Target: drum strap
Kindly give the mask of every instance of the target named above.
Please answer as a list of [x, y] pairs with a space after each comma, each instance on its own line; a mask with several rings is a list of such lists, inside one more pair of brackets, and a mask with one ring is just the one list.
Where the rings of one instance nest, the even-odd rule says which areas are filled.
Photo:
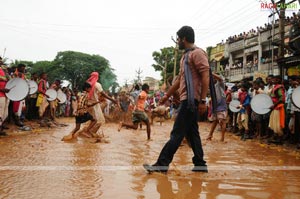
[[188, 108], [193, 112], [195, 107], [194, 100], [194, 92], [193, 83], [192, 74], [188, 64], [188, 60], [189, 52], [191, 49], [187, 49], [189, 50], [186, 50], [184, 58], [184, 72], [185, 80], [187, 91]]

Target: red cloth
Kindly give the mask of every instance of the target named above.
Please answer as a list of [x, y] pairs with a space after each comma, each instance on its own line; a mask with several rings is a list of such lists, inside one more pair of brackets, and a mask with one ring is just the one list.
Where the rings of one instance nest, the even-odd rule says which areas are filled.
[[12, 105], [13, 103], [13, 113], [17, 113], [19, 109], [20, 103], [22, 101], [13, 101]]
[[225, 92], [226, 98], [226, 103], [229, 104], [232, 100], [232, 95], [230, 94], [232, 94], [230, 90], [226, 90]]
[[38, 92], [43, 93], [45, 93], [47, 91], [46, 84], [47, 86], [47, 81], [43, 79], [42, 78], [39, 82], [38, 87]]
[[92, 72], [90, 75], [89, 79], [85, 82], [89, 83], [91, 85], [91, 89], [89, 93], [89, 98], [93, 98], [92, 97], [94, 93], [95, 85], [99, 78], [99, 76], [98, 72]]
[[285, 126], [285, 111], [284, 104], [280, 104], [276, 107], [279, 109], [280, 113], [280, 127], [283, 129]]
[[[3, 81], [0, 81], [0, 88], [4, 89], [8, 80], [6, 79], [6, 75], [2, 68], [0, 68], [0, 76], [2, 77], [1, 80]], [[4, 92], [0, 92], [0, 97], [6, 97], [6, 96]], [[5, 80], [7, 81], [4, 81]]]
[[[17, 113], [19, 109], [20, 103], [22, 101], [13, 101], [13, 113]], [[17, 68], [14, 73], [15, 76], [19, 78], [25, 79], [25, 77], [24, 73], [19, 72]]]
[[24, 73], [19, 72], [17, 68], [14, 73], [15, 77], [16, 77], [20, 78], [25, 79], [25, 77]]
[[244, 104], [245, 101], [247, 96], [247, 92], [245, 91], [238, 93], [238, 98], [240, 102], [240, 104]]
[[[280, 99], [280, 97], [283, 103], [285, 102], [285, 97], [284, 88], [282, 84], [277, 84], [275, 85], [274, 86], [272, 90], [271, 97], [274, 104], [278, 102]], [[281, 92], [282, 96], [280, 96], [278, 92], [279, 90], [280, 88], [281, 90]], [[277, 108], [276, 106], [275, 110]]]

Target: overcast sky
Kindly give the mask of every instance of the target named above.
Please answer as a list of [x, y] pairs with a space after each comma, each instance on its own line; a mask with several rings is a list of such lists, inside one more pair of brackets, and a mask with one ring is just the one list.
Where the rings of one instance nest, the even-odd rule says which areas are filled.
[[261, 9], [261, 2], [257, 0], [180, 0], [62, 0], [0, 0], [1, 4], [0, 19], [0, 56], [4, 54], [6, 48], [5, 57], [11, 59], [35, 61], [47, 60], [52, 61], [58, 52], [70, 50], [91, 54], [98, 54], [108, 59], [118, 78], [118, 82], [123, 86], [125, 79], [129, 81], [136, 77], [136, 72], [140, 67], [143, 72], [142, 77], [151, 76], [160, 80], [160, 72], [155, 72], [151, 65], [153, 65], [152, 52], [160, 50], [161, 48], [175, 45], [171, 38], [176, 36], [176, 32], [182, 25], [191, 25], [196, 31], [196, 45], [205, 49], [209, 46], [213, 46], [229, 37], [262, 25], [270, 21], [268, 16], [271, 12], [266, 9]]

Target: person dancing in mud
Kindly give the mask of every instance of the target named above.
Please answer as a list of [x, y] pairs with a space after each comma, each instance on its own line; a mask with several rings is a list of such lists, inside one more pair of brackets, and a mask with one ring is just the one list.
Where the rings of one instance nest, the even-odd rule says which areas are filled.
[[[83, 87], [83, 91], [80, 97], [75, 115], [76, 126], [75, 127], [71, 132], [70, 134], [63, 137], [62, 140], [63, 141], [67, 141], [77, 137], [78, 133], [77, 133], [80, 129], [81, 124], [84, 123], [88, 121], [90, 121], [90, 123], [88, 127], [87, 126], [87, 130], [88, 132], [90, 128], [91, 130], [97, 122], [90, 113], [91, 107], [101, 102], [99, 101], [93, 101], [89, 100], [88, 96], [90, 89], [91, 91], [91, 86], [89, 83], [85, 82]], [[86, 137], [90, 137], [90, 135], [85, 132], [81, 133]]]
[[200, 172], [208, 172], [206, 162], [203, 158], [204, 155], [198, 129], [198, 115], [197, 106], [200, 113], [203, 114], [206, 110], [206, 100], [209, 84], [209, 68], [208, 59], [205, 51], [194, 45], [194, 31], [192, 27], [188, 26], [182, 26], [177, 33], [178, 38], [177, 39], [180, 50], [185, 50], [185, 52], [181, 59], [179, 77], [164, 96], [160, 99], [160, 104], [163, 104], [175, 91], [179, 89], [180, 99], [181, 103], [178, 112], [178, 114], [175, 120], [169, 141], [164, 146], [155, 164], [151, 165], [145, 164], [143, 166], [149, 173], [154, 172], [167, 172], [169, 168], [169, 164], [173, 161], [173, 157], [180, 145], [184, 137], [188, 138], [191, 144], [191, 147], [194, 153], [193, 162], [195, 166], [191, 171]]
[[118, 131], [120, 131], [122, 127], [124, 127], [134, 129], [136, 130], [138, 128], [138, 124], [141, 122], [143, 122], [146, 124], [147, 128], [147, 137], [149, 141], [151, 132], [150, 123], [148, 116], [145, 112], [145, 102], [147, 99], [147, 95], [149, 91], [149, 85], [147, 84], [143, 84], [142, 86], [142, 90], [139, 94], [137, 98], [135, 109], [133, 113], [132, 114], [132, 123], [134, 124], [129, 124], [122, 122], [119, 123]]
[[[99, 101], [99, 96], [103, 96], [104, 98], [108, 99], [116, 104], [120, 109], [120, 107], [116, 100], [107, 95], [104, 91], [101, 84], [98, 82], [99, 76], [98, 72], [92, 72], [86, 82], [90, 84], [91, 86], [88, 96], [89, 99], [95, 101]], [[91, 114], [96, 121], [96, 124], [90, 129], [87, 128], [89, 127], [86, 127], [78, 133], [83, 132], [87, 132], [92, 137], [99, 137], [99, 135], [97, 133], [101, 126], [102, 125], [105, 123], [105, 119], [100, 105], [98, 102], [96, 105], [94, 105], [91, 111]]]

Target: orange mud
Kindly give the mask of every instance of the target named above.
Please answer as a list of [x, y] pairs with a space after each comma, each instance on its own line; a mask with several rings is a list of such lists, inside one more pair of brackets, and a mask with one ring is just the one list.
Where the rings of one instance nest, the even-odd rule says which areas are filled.
[[154, 199], [158, 198], [165, 199], [247, 199], [252, 198], [267, 199], [292, 199], [300, 198], [300, 152], [288, 147], [263, 144], [256, 140], [241, 141], [238, 137], [228, 133], [225, 137], [226, 143], [219, 142], [220, 132], [216, 131], [212, 141], [206, 141], [209, 127], [209, 123], [200, 123], [200, 131], [209, 173], [195, 173], [191, 172], [193, 151], [185, 144], [180, 147], [176, 154], [167, 174], [154, 173], [149, 175], [141, 166], [145, 163], [153, 164], [164, 144], [168, 139], [173, 122], [169, 121], [152, 125], [152, 141], [147, 141], [145, 128], [136, 130], [122, 129], [119, 133], [117, 123], [107, 123], [101, 129], [105, 137], [101, 142], [97, 142], [93, 139], [79, 137], [77, 140], [66, 142], [61, 141], [62, 137], [68, 134], [74, 126], [74, 118], [59, 119], [60, 123], [68, 124], [68, 126], [56, 126], [49, 128], [41, 128], [33, 125], [33, 131], [18, 131], [15, 126], [9, 132], [9, 136], [0, 138], [0, 198], [25, 199], [89, 199], [93, 198], [114, 199]]

